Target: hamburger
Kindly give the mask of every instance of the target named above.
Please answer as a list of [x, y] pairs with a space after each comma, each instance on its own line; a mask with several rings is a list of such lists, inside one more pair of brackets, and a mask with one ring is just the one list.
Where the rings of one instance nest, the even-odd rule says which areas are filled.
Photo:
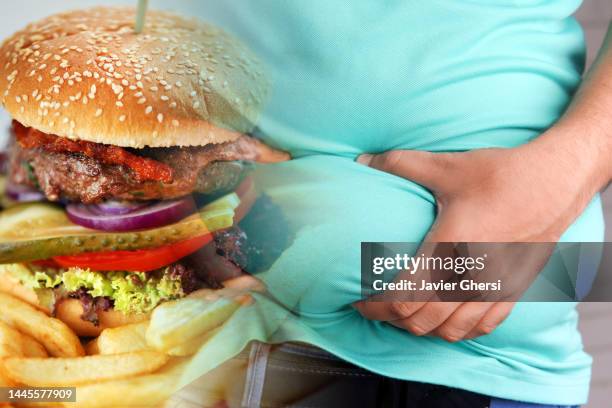
[[96, 336], [102, 329], [142, 320], [160, 303], [182, 297], [202, 287], [220, 287], [225, 279], [239, 275], [250, 252], [246, 235], [237, 225], [254, 202], [253, 184], [247, 176], [250, 162], [270, 163], [289, 159], [287, 154], [265, 145], [251, 135], [269, 88], [260, 63], [240, 42], [218, 28], [166, 12], [148, 11], [143, 33], [134, 33], [135, 9], [125, 8], [93, 8], [54, 15], [32, 24], [5, 40], [0, 49], [0, 93], [2, 105], [12, 117], [12, 139], [8, 153], [5, 188], [10, 206], [0, 214], [0, 289], [18, 296], [63, 320], [81, 336]]

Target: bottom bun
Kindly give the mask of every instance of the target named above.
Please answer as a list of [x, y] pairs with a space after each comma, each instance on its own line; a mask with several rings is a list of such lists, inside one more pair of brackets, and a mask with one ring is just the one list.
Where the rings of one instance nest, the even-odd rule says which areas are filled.
[[[99, 324], [97, 325], [82, 319], [83, 309], [80, 301], [76, 299], [64, 299], [55, 304], [55, 317], [62, 321], [72, 329], [78, 337], [94, 337], [99, 335], [104, 329], [117, 327], [132, 323], [137, 323], [149, 319], [150, 314], [126, 314], [113, 310], [98, 312]], [[0, 279], [0, 292], [4, 292], [16, 297], [34, 306], [48, 314], [52, 314], [49, 308], [40, 304], [37, 293], [9, 276], [3, 275]]]
[[150, 314], [126, 314], [113, 310], [98, 312], [99, 325], [95, 325], [88, 321], [82, 320], [83, 309], [80, 301], [76, 299], [64, 299], [56, 304], [55, 317], [67, 324], [79, 337], [94, 337], [99, 335], [105, 328], [113, 328], [123, 326], [128, 324], [141, 322], [149, 319]]

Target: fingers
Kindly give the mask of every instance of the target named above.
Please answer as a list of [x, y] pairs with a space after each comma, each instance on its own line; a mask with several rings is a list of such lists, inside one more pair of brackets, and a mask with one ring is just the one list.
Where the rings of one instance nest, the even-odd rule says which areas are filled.
[[397, 327], [407, 331], [417, 336], [430, 335], [436, 336], [450, 342], [456, 342], [461, 340], [474, 338], [491, 333], [504, 321], [513, 309], [514, 303], [510, 302], [501, 302], [497, 303], [487, 302], [387, 302], [363, 301], [355, 304], [355, 308], [365, 317], [371, 320], [385, 321]]
[[361, 164], [408, 179], [435, 191], [442, 190], [452, 175], [449, 171], [448, 167], [450, 167], [452, 154], [440, 153], [432, 153], [424, 151], [408, 150], [395, 150], [375, 155], [365, 154], [360, 156], [357, 160]]
[[499, 302], [494, 304], [492, 308], [488, 310], [484, 317], [480, 321], [465, 337], [467, 339], [475, 338], [484, 335], [489, 334], [495, 330], [510, 314], [515, 304], [514, 302]]
[[387, 321], [386, 322], [404, 319], [412, 315], [425, 305], [427, 302], [414, 302], [392, 301], [376, 301], [370, 299], [354, 303], [353, 305], [362, 315], [364, 317], [370, 320]]
[[463, 304], [442, 324], [436, 328], [434, 334], [450, 342], [455, 342], [466, 338], [469, 333], [479, 333], [478, 335], [488, 334], [491, 331], [481, 333], [479, 331], [485, 329], [478, 326], [487, 313], [495, 306], [495, 303], [481, 302], [468, 302]]
[[406, 330], [417, 336], [422, 336], [431, 333], [440, 326], [461, 306], [461, 302], [428, 302], [417, 311], [408, 317], [403, 319], [388, 322], [395, 326]]

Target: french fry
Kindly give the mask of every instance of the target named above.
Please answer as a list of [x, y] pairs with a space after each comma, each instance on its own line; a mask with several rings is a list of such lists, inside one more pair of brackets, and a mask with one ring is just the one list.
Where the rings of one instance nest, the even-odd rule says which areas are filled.
[[46, 350], [42, 345], [32, 338], [22, 333], [22, 339], [23, 343], [22, 344], [24, 357], [28, 357], [39, 358], [48, 357], [48, 354]]
[[219, 332], [221, 328], [219, 327], [202, 335], [192, 339], [170, 349], [166, 352], [168, 355], [180, 357], [190, 356], [196, 354], [201, 347]]
[[72, 386], [124, 378], [153, 372], [163, 366], [168, 361], [169, 357], [161, 353], [149, 351], [138, 352], [113, 355], [100, 355], [72, 358], [5, 358], [4, 363], [4, 368], [7, 375], [11, 380], [30, 386]]
[[223, 287], [238, 290], [246, 291], [250, 291], [265, 292], [265, 286], [262, 281], [250, 275], [243, 275], [223, 282]]
[[156, 350], [165, 351], [198, 337], [220, 326], [231, 317], [234, 312], [240, 307], [244, 296], [236, 298], [187, 298], [162, 304], [153, 311], [151, 321], [146, 333], [147, 344]]
[[95, 355], [100, 354], [100, 351], [98, 345], [98, 337], [94, 339], [89, 341], [85, 346], [85, 351], [86, 355]]
[[146, 322], [132, 324], [110, 329], [105, 329], [97, 339], [97, 344], [100, 354], [117, 354], [150, 349], [146, 341], [145, 337], [149, 322], [145, 321]]
[[30, 337], [21, 333], [4, 323], [0, 322], [0, 357], [47, 357], [48, 355], [43, 346]]
[[210, 407], [236, 407], [241, 406], [242, 397], [248, 364], [247, 359], [230, 359], [208, 372], [189, 384], [177, 391], [168, 402], [165, 408]]
[[154, 406], [161, 404], [177, 391], [180, 377], [188, 361], [181, 359], [175, 359], [153, 374], [81, 386], [76, 387], [77, 402], [63, 403], [66, 408], [84, 408]]
[[84, 351], [78, 337], [64, 323], [57, 319], [52, 318], [28, 304], [16, 298], [4, 293], [0, 293], [0, 321], [13, 327], [23, 333], [30, 336], [42, 344], [50, 354], [55, 357], [74, 357], [84, 355]]
[[3, 371], [3, 368], [1, 362], [0, 365], [0, 387], [12, 387], [16, 385], [16, 383], [9, 379]]

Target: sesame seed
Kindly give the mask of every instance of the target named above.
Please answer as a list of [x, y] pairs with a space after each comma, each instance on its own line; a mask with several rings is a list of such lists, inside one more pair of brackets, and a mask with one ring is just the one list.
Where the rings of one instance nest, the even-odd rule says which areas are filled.
[[145, 114], [148, 114], [152, 112], [153, 110], [152, 106], [147, 106], [145, 110]]
[[163, 95], [159, 98], [163, 101], [168, 101], [169, 99], [169, 97], [165, 95]]
[[161, 113], [160, 112], [157, 116], [157, 119], [159, 123], [162, 123], [164, 118], [163, 114]]
[[95, 117], [98, 117], [102, 115], [103, 111], [101, 108], [98, 108], [95, 113]]
[[200, 103], [201, 102], [198, 101], [194, 102], [193, 107], [194, 109], [198, 109], [200, 107]]
[[121, 122], [124, 122], [126, 118], [126, 115], [122, 115], [119, 117], [119, 121]]
[[137, 104], [144, 104], [146, 102], [146, 98], [144, 97], [140, 98], [137, 102]]
[[177, 103], [173, 101], [174, 102], [172, 102], [169, 104], [170, 108], [176, 108], [177, 104]]
[[121, 107], [123, 107], [123, 103], [120, 101], [118, 101], [114, 104], [116, 104], [116, 106]]

